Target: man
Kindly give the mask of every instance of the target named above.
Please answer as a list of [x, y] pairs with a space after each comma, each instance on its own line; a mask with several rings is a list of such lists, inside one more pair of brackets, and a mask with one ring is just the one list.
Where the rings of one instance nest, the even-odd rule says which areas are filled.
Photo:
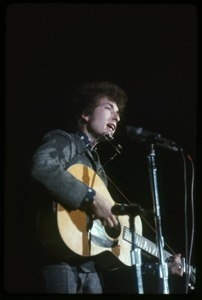
[[[117, 128], [118, 123], [127, 101], [126, 93], [119, 87], [115, 84], [110, 82], [92, 82], [84, 84], [78, 88], [73, 104], [72, 114], [76, 117], [76, 128], [75, 133], [68, 133], [61, 130], [55, 130], [50, 132], [45, 136], [42, 144], [37, 150], [33, 158], [32, 176], [50, 196], [50, 200], [46, 202], [51, 205], [49, 209], [55, 214], [62, 212], [68, 216], [66, 220], [74, 218], [71, 212], [79, 211], [84, 213], [88, 217], [85, 228], [89, 239], [87, 243], [92, 243], [90, 237], [90, 230], [94, 221], [99, 220], [104, 228], [113, 228], [118, 226], [118, 221], [116, 216], [112, 212], [113, 201], [109, 201], [108, 197], [100, 191], [95, 189], [89, 177], [91, 176], [91, 169], [99, 177], [105, 186], [107, 186], [107, 178], [100, 161], [96, 146], [99, 142], [106, 141], [113, 136]], [[99, 268], [91, 256], [81, 255], [57, 258], [51, 255], [49, 260], [45, 253], [45, 260], [43, 268], [44, 293], [85, 293], [98, 294], [103, 292], [102, 280], [99, 272]], [[181, 265], [180, 255], [176, 255], [170, 269], [172, 273], [177, 273], [182, 276], [182, 270], [178, 271], [178, 267]], [[42, 238], [45, 248], [50, 248], [50, 243], [52, 246], [52, 239], [46, 242], [42, 233]], [[85, 166], [75, 174], [72, 170], [71, 166]], [[63, 220], [59, 225], [60, 235], [63, 231]], [[67, 238], [67, 243], [74, 239], [74, 234]], [[40, 220], [44, 218], [39, 216], [38, 223], [40, 228]], [[83, 214], [77, 216], [80, 220]], [[63, 236], [66, 236], [67, 227]], [[45, 205], [41, 203], [43, 210]], [[92, 245], [86, 245], [90, 249]], [[79, 225], [80, 224], [76, 224], [76, 229]], [[84, 173], [88, 173], [86, 177]]]

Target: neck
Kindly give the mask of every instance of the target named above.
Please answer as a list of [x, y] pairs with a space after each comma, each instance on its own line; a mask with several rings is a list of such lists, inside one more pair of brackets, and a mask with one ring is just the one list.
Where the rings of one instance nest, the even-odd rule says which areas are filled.
[[83, 129], [82, 131], [86, 134], [91, 143], [95, 143], [94, 142], [96, 143], [96, 140], [100, 137], [98, 135], [96, 136], [88, 131], [89, 130]]

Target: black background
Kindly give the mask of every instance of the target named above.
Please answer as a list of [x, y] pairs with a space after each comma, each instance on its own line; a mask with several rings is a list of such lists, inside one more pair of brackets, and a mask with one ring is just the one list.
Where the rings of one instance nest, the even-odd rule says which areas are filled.
[[[35, 253], [34, 245], [27, 247], [32, 236], [32, 226], [28, 225], [33, 217], [30, 190], [30, 174], [31, 158], [43, 135], [49, 130], [57, 128], [68, 130], [71, 113], [68, 109], [69, 96], [73, 88], [83, 81], [111, 80], [124, 88], [129, 98], [128, 105], [115, 139], [123, 148], [122, 154], [105, 166], [108, 175], [130, 201], [139, 203], [144, 208], [152, 209], [153, 205], [150, 189], [147, 160], [148, 150], [145, 144], [140, 144], [130, 140], [125, 136], [124, 125], [131, 125], [160, 133], [163, 137], [175, 141], [185, 152], [188, 180], [188, 225], [190, 242], [191, 220], [191, 200], [190, 196], [191, 166], [187, 153], [192, 157], [194, 165], [196, 161], [197, 107], [197, 8], [190, 4], [52, 4], [27, 4], [10, 4], [5, 11], [5, 176], [5, 287], [10, 292], [22, 293], [27, 292], [30, 278], [25, 276], [29, 268], [30, 258]], [[159, 174], [159, 189], [163, 237], [175, 252], [185, 254], [185, 220], [184, 213], [185, 207], [183, 162], [181, 154], [157, 148], [156, 153], [157, 167]], [[112, 149], [106, 145], [102, 145], [99, 150], [103, 163], [109, 159]], [[154, 235], [143, 221], [143, 234], [150, 239], [155, 239]], [[118, 192], [110, 185], [110, 190], [116, 201], [123, 200]], [[194, 251], [191, 264], [195, 263]], [[110, 284], [113, 288], [114, 279]]]

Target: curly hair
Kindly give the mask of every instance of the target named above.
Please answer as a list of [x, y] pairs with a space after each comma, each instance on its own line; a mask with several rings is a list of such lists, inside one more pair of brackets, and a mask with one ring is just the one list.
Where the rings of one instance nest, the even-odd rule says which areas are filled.
[[74, 95], [72, 106], [72, 113], [74, 116], [75, 120], [73, 120], [77, 123], [77, 127], [80, 123], [81, 119], [81, 114], [84, 113], [89, 114], [94, 110], [98, 103], [98, 100], [102, 97], [107, 97], [112, 101], [116, 103], [119, 110], [120, 114], [121, 115], [125, 107], [127, 100], [127, 96], [124, 90], [114, 83], [108, 81], [105, 81], [101, 82], [86, 82], [80, 85], [77, 89], [75, 94]]

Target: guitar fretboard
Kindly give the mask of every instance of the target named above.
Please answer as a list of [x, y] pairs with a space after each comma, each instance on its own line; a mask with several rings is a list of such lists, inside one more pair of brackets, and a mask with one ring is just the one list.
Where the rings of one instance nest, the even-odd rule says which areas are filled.
[[[135, 233], [134, 237], [135, 241], [134, 241], [136, 246], [137, 246], [141, 249], [158, 258], [159, 257], [158, 253], [158, 249], [156, 245], [156, 244], [136, 233]], [[125, 226], [124, 225], [123, 232], [123, 239], [130, 243], [132, 243], [132, 235], [130, 231], [130, 229]], [[172, 254], [164, 250], [163, 252], [164, 254], [164, 258], [165, 260], [172, 255]]]

